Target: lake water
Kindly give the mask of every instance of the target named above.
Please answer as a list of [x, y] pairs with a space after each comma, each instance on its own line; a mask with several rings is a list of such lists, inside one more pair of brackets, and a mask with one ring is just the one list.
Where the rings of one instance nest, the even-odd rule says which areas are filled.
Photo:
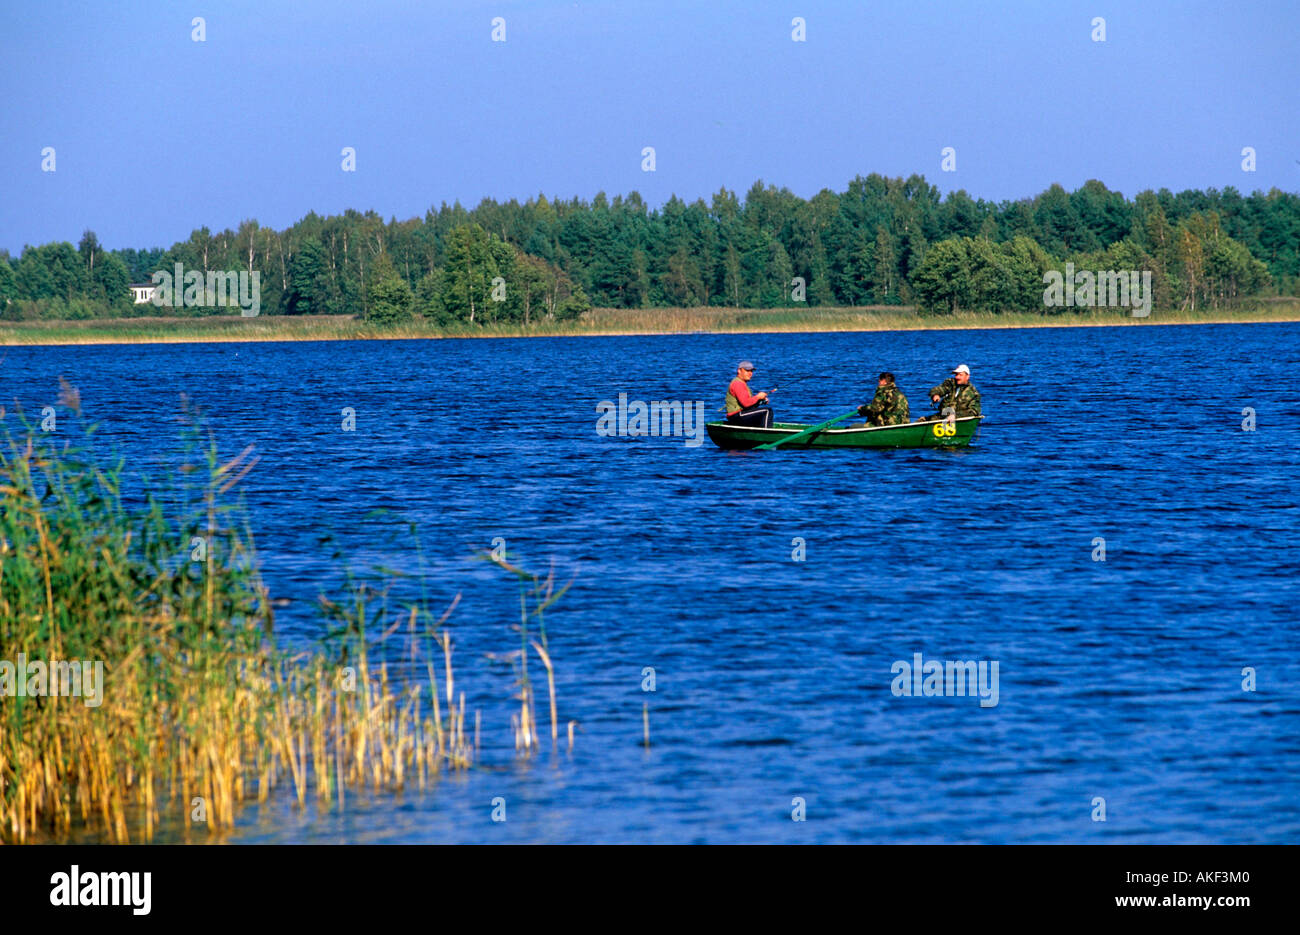
[[[844, 334], [691, 335], [554, 339], [4, 348], [0, 399], [34, 412], [55, 400], [60, 374], [79, 387], [85, 411], [133, 464], [150, 465], [175, 453], [179, 394], [202, 405], [226, 455], [254, 443], [262, 460], [243, 485], [271, 593], [291, 601], [276, 614], [281, 639], [306, 646], [321, 632], [313, 599], [343, 582], [340, 550], [354, 567], [424, 568], [433, 604], [463, 596], [451, 620], [459, 684], [483, 715], [484, 767], [421, 794], [354, 798], [344, 815], [299, 815], [282, 804], [244, 809], [233, 841], [848, 842], [1227, 842], [1300, 840], [1300, 666], [1294, 608], [1300, 556], [1300, 445], [1294, 364], [1300, 324]], [[826, 419], [870, 398], [878, 370], [891, 369], [918, 413], [926, 391], [959, 362], [970, 364], [987, 417], [969, 451], [725, 452], [681, 438], [599, 437], [596, 407], [601, 400], [704, 400], [712, 419], [739, 358], [757, 361], [756, 389], [814, 374], [780, 389], [772, 401], [780, 419]], [[562, 721], [579, 721], [575, 747], [515, 763], [508, 733], [512, 672], [484, 656], [517, 646], [518, 591], [497, 569], [470, 556], [498, 536], [523, 564], [574, 584], [547, 619]], [[922, 659], [998, 662], [997, 705], [972, 697], [896, 697], [893, 664]], [[505, 798], [507, 821], [491, 821], [493, 798]], [[651, 746], [642, 746], [642, 704], [648, 704]], [[1256, 431], [1242, 431], [1243, 407], [1256, 410]], [[343, 408], [356, 411], [355, 431], [341, 430]], [[644, 669], [654, 667], [655, 692], [642, 691]], [[1254, 668], [1256, 691], [1243, 691], [1244, 668]], [[405, 530], [417, 523], [423, 559]], [[791, 820], [799, 797], [807, 821]]]

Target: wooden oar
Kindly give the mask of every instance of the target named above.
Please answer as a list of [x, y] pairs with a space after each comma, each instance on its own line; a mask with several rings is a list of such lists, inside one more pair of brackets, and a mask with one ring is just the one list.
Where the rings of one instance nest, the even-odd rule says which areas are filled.
[[854, 410], [815, 426], [776, 441], [757, 446], [754, 450], [770, 450], [786, 443], [799, 440], [818, 433], [834, 424], [859, 415], [858, 410]]

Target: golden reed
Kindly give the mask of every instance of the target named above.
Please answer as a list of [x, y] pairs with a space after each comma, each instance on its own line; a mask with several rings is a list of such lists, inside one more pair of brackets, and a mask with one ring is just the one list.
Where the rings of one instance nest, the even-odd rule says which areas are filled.
[[[0, 433], [0, 659], [102, 660], [106, 674], [101, 706], [56, 694], [0, 698], [0, 842], [58, 838], [87, 829], [115, 842], [152, 838], [165, 812], [216, 832], [233, 827], [240, 802], [266, 800], [278, 786], [287, 785], [298, 804], [343, 808], [347, 789], [423, 789], [443, 771], [471, 769], [479, 759], [478, 715], [469, 734], [464, 690], [456, 693], [452, 637], [444, 625], [456, 602], [437, 618], [422, 607], [410, 607], [373, 644], [365, 634], [386, 617], [366, 587], [354, 587], [345, 606], [322, 599], [322, 607], [342, 634], [325, 650], [292, 654], [277, 649], [271, 636], [273, 613], [241, 511], [222, 501], [254, 464], [251, 447], [223, 464], [190, 420], [180, 473], [189, 483], [152, 492], [144, 509], [123, 506], [121, 460], [104, 464], [87, 441], [81, 447], [46, 443], [41, 432]], [[521, 581], [520, 713], [516, 717], [516, 750], [526, 756], [538, 748], [526, 651], [531, 643], [548, 672], [551, 739], [557, 735], [554, 678], [540, 613], [564, 592], [501, 560]], [[402, 631], [406, 641], [399, 678], [372, 660], [372, 647]], [[76, 408], [75, 391], [65, 386], [64, 404]], [[529, 619], [538, 619], [540, 641], [529, 635]], [[529, 610], [527, 585], [540, 597]]]

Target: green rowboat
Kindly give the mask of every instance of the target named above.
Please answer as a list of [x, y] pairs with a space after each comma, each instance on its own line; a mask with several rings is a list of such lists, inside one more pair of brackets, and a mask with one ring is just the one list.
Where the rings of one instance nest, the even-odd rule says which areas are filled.
[[[982, 417], [962, 417], [952, 421], [939, 420], [890, 426], [832, 427], [802, 439], [782, 445], [781, 449], [898, 448], [951, 448], [969, 446]], [[776, 422], [768, 428], [738, 425], [724, 421], [706, 422], [706, 429], [711, 440], [720, 448], [728, 450], [746, 450], [796, 434], [809, 428], [809, 424]]]

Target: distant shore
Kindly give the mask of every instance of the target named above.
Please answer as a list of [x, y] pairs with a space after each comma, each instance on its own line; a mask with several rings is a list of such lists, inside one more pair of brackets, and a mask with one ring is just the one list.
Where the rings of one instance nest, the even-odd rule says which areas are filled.
[[1191, 312], [1155, 310], [1146, 318], [1134, 318], [1122, 309], [1048, 315], [1021, 313], [960, 313], [953, 315], [923, 315], [906, 306], [740, 309], [719, 307], [628, 309], [596, 308], [569, 322], [544, 321], [526, 327], [520, 324], [489, 324], [480, 328], [441, 328], [425, 321], [381, 329], [352, 316], [223, 316], [175, 318], [151, 317], [73, 321], [0, 322], [0, 346], [289, 341], [662, 335], [688, 333], [760, 333], [841, 332], [1247, 323], [1300, 321], [1300, 298], [1257, 300], [1249, 307]]

